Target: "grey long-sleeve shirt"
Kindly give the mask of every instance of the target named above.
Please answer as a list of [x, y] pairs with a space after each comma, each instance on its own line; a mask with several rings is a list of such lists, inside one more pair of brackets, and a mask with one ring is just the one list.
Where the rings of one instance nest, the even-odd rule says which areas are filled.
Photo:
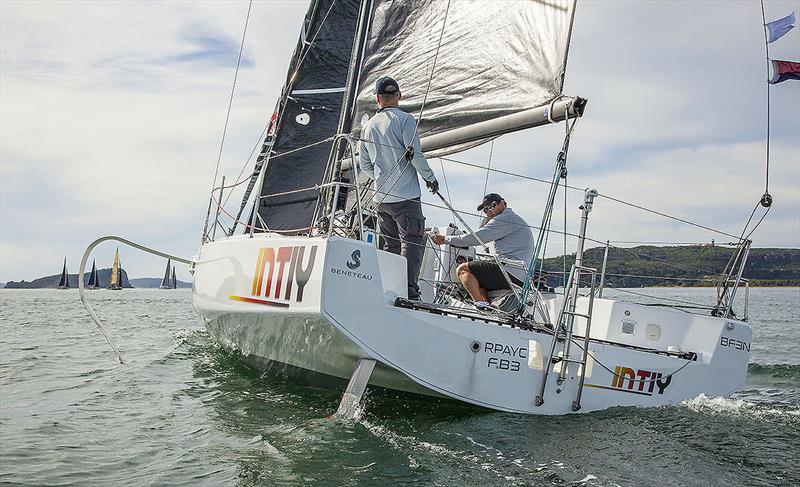
[[[393, 203], [421, 197], [417, 172], [427, 181], [435, 181], [435, 176], [422, 152], [413, 116], [397, 108], [385, 108], [376, 113], [364, 127], [361, 138], [365, 139], [360, 143], [360, 169], [375, 181], [376, 192], [373, 198], [375, 202]], [[414, 158], [409, 162], [405, 157], [406, 148], [411, 145], [414, 149]]]
[[[525, 221], [510, 208], [506, 208], [503, 212], [493, 218], [484, 221], [481, 228], [474, 233], [485, 243], [494, 242], [496, 254], [501, 258], [522, 261], [527, 265], [532, 257], [534, 249], [533, 236], [529, 227]], [[450, 236], [445, 238], [445, 243], [459, 247], [468, 247], [481, 245], [473, 233], [461, 236]], [[525, 281], [525, 271], [520, 268], [506, 266], [506, 271], [521, 281]]]

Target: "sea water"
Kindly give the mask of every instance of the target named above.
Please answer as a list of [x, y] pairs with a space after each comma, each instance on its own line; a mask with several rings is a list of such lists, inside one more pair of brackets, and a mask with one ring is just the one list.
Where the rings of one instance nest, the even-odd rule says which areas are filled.
[[[88, 295], [128, 363], [120, 365], [80, 304], [76, 290], [0, 290], [0, 483], [14, 485], [334, 485], [455, 485], [496, 486], [531, 485], [800, 485], [800, 290], [796, 288], [752, 288], [749, 311], [754, 333], [747, 383], [730, 398], [702, 396], [679, 405], [647, 409], [625, 407], [587, 414], [547, 417], [499, 413], [449, 401], [391, 392], [370, 392], [358, 421], [344, 422], [327, 418], [336, 410], [341, 392], [298, 385], [248, 369], [239, 359], [222, 351], [209, 337], [191, 306], [190, 290], [94, 290]], [[703, 304], [713, 303], [714, 289], [639, 289], [632, 292]], [[606, 295], [641, 300], [650, 298], [609, 290]]]

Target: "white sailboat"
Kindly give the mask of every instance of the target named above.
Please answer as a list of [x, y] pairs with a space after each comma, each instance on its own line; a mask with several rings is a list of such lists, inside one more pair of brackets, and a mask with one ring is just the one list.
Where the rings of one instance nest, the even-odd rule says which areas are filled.
[[[367, 384], [453, 399], [501, 411], [550, 415], [599, 410], [614, 406], [654, 406], [673, 404], [700, 395], [729, 395], [745, 382], [752, 332], [745, 316], [738, 320], [732, 311], [751, 241], [742, 239], [721, 281], [713, 313], [693, 313], [683, 309], [655, 307], [602, 298], [601, 271], [583, 266], [582, 257], [587, 226], [597, 191], [585, 192], [576, 257], [563, 294], [541, 293], [532, 282], [543, 248], [561, 175], [566, 169], [567, 135], [557, 162], [525, 288], [513, 290], [516, 304], [505, 310], [481, 311], [452, 292], [452, 255], [428, 242], [422, 273], [424, 302], [407, 301], [406, 259], [377, 248], [370, 185], [350, 161], [357, 150], [358, 124], [374, 113], [374, 80], [387, 73], [399, 80], [404, 96], [401, 108], [417, 116], [424, 151], [429, 157], [456, 153], [507, 133], [550, 123], [569, 123], [583, 114], [586, 99], [564, 96], [562, 91], [575, 3], [569, 0], [528, 2], [401, 0], [312, 0], [280, 99], [250, 186], [255, 189], [250, 217], [220, 238], [208, 230], [193, 265], [193, 305], [219, 343], [254, 365], [350, 381], [346, 397], [359, 397]], [[217, 218], [220, 214], [224, 185], [213, 192]], [[238, 215], [247, 207], [249, 190]]]

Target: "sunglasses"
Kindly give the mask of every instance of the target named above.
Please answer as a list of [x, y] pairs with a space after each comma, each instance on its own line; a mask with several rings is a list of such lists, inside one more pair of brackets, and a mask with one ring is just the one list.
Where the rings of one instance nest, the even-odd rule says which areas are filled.
[[482, 210], [485, 213], [487, 213], [491, 211], [496, 208], [499, 204], [499, 202], [494, 202], [484, 207]]

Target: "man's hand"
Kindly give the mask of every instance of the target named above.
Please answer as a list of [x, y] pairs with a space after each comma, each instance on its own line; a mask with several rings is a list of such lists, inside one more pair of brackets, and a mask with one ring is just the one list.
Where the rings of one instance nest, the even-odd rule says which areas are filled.
[[436, 234], [431, 236], [431, 239], [435, 245], [442, 245], [445, 241], [445, 236], [440, 234]]
[[435, 179], [432, 181], [425, 181], [426, 183], [427, 188], [432, 192], [430, 193], [437, 193], [439, 189], [439, 185], [438, 181]]

